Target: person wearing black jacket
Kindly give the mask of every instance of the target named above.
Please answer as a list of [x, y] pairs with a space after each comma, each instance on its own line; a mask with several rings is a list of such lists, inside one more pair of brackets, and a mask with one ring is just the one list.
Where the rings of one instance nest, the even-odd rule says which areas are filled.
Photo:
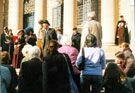
[[68, 55], [64, 54], [66, 56], [67, 62], [68, 60], [68, 66], [67, 64], [65, 59], [63, 55], [63, 54], [59, 53], [58, 54], [57, 48], [58, 50], [58, 44], [55, 40], [51, 40], [49, 43], [47, 48], [48, 50], [47, 56], [46, 56], [44, 61], [42, 65], [43, 79], [43, 93], [70, 93], [70, 83], [69, 78], [68, 67], [69, 64], [69, 68], [71, 72], [71, 75], [73, 75], [73, 69], [69, 58]]
[[120, 21], [118, 21], [116, 29], [115, 40], [115, 44], [118, 45], [119, 45], [124, 42], [129, 43], [129, 37], [127, 24], [125, 20], [124, 21], [124, 17], [122, 14], [120, 17]]
[[72, 43], [73, 48], [74, 47], [79, 51], [80, 51], [80, 47], [81, 35], [78, 31], [77, 28], [73, 28]]
[[31, 45], [34, 46], [36, 45], [37, 38], [36, 35], [35, 35], [32, 27], [27, 27], [25, 30], [27, 35], [26, 36], [26, 42]]
[[22, 66], [21, 71], [19, 75], [19, 88], [18, 93], [42, 93], [42, 62], [40, 58], [40, 54], [41, 52], [40, 50], [37, 46], [33, 46], [30, 50], [29, 52], [29, 56], [31, 60], [27, 61], [22, 63]]

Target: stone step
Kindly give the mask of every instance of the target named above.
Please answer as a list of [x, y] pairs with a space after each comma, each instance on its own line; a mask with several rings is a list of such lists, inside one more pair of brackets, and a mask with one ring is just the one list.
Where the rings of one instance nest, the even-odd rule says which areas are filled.
[[106, 59], [108, 63], [110, 61], [111, 62], [115, 60], [115, 54], [117, 51], [121, 51], [120, 50], [119, 46], [113, 45], [103, 45], [102, 48], [104, 50]]

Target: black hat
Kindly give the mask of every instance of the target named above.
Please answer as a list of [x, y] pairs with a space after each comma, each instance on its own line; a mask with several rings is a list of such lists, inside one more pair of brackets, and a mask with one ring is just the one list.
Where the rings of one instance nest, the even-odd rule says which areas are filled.
[[77, 30], [77, 28], [73, 28], [72, 30]]
[[44, 24], [48, 24], [50, 27], [50, 22], [49, 24], [48, 20], [44, 20], [43, 23]]

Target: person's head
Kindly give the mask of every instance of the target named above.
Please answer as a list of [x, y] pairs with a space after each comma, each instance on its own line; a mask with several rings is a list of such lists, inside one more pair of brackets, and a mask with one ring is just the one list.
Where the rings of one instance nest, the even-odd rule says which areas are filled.
[[73, 28], [73, 34], [79, 33], [78, 32], [77, 28]]
[[39, 23], [42, 28], [43, 26], [43, 21], [45, 20], [41, 19], [37, 22]]
[[8, 32], [9, 35], [14, 35], [12, 33], [12, 29], [9, 29]]
[[47, 50], [48, 53], [47, 54], [48, 56], [52, 56], [55, 55], [58, 51], [57, 50], [59, 47], [59, 45], [57, 41], [55, 40], [50, 40], [48, 45], [47, 48], [48, 52]]
[[88, 34], [85, 39], [85, 45], [83, 46], [90, 47], [96, 47], [97, 45], [97, 41], [96, 37], [92, 34]]
[[41, 19], [38, 21], [39, 24], [43, 24], [43, 21], [45, 20]]
[[30, 59], [35, 58], [39, 58], [40, 60], [40, 56], [41, 52], [39, 48], [40, 47], [34, 46], [30, 48], [29, 49], [29, 55]]
[[11, 60], [10, 55], [7, 51], [2, 51], [1, 54], [1, 63], [4, 64], [8, 64], [10, 60]]
[[125, 42], [123, 42], [120, 46], [120, 47], [122, 50], [126, 48], [129, 48], [129, 44]]
[[48, 21], [49, 20], [44, 20], [43, 23], [43, 29], [47, 29], [46, 30], [49, 28], [50, 24]]
[[87, 13], [88, 20], [94, 20], [96, 16], [95, 11], [92, 11]]
[[29, 55], [29, 50], [33, 47], [30, 45], [25, 45], [22, 50], [23, 57], [24, 55], [25, 57]]
[[109, 84], [113, 84], [112, 85], [120, 82], [126, 80], [126, 75], [120, 67], [116, 64], [112, 62], [108, 63], [106, 68], [105, 71], [104, 75], [104, 79], [106, 83], [109, 82], [111, 83]]
[[124, 16], [122, 14], [120, 17], [120, 20], [124, 20]]
[[31, 27], [26, 27], [25, 30], [26, 34], [29, 35], [33, 34], [33, 28]]
[[8, 27], [4, 27], [4, 33], [8, 33]]
[[64, 34], [61, 39], [60, 42], [61, 45], [65, 46], [69, 45], [67, 46], [71, 46], [72, 42], [71, 37], [69, 35], [65, 34]]
[[62, 30], [58, 29], [55, 31], [59, 34], [61, 34], [61, 31]]
[[123, 52], [121, 51], [119, 51], [115, 53], [116, 58], [115, 62], [118, 63], [126, 61], [125, 60], [125, 56]]
[[24, 30], [18, 30], [17, 36], [20, 37], [24, 36]]

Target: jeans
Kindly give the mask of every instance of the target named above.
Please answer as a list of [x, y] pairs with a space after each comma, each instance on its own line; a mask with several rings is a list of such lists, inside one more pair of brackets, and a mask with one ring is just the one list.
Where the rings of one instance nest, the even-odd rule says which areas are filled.
[[[81, 87], [81, 93], [90, 93], [90, 89], [92, 91], [92, 93], [100, 93], [100, 91], [102, 87], [103, 81], [103, 77], [99, 75], [82, 75], [80, 79]], [[90, 88], [90, 87], [91, 87], [92, 88]]]

